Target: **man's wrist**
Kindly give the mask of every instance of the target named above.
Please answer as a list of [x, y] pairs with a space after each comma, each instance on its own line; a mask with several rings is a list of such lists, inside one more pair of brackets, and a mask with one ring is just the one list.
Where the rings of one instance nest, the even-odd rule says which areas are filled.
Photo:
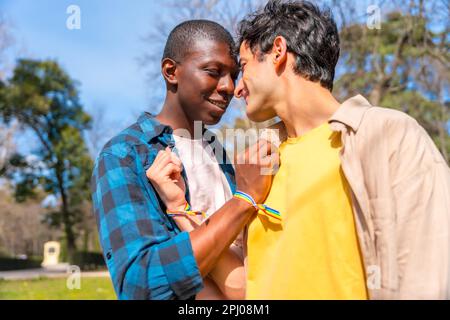
[[242, 200], [235, 197], [234, 197], [229, 201], [231, 201], [237, 206], [238, 210], [244, 212], [255, 213], [257, 210], [253, 205], [247, 202]]
[[185, 211], [186, 209], [187, 202], [183, 203], [185, 204], [181, 204], [177, 205], [178, 204], [168, 206], [166, 211], [175, 212]]

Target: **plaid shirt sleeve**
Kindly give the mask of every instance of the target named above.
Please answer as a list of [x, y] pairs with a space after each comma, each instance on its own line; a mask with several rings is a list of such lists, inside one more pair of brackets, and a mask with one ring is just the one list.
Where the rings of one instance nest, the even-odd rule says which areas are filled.
[[99, 157], [94, 168], [92, 179], [92, 191], [93, 207], [96, 218], [105, 260], [111, 275], [114, 286], [119, 299], [186, 299], [191, 298], [203, 288], [203, 282], [193, 252], [188, 232], [178, 233], [174, 231], [170, 232], [165, 223], [158, 204], [158, 199], [152, 188], [146, 185], [147, 180], [139, 176], [146, 173], [137, 164], [137, 157], [132, 153], [122, 157], [109, 153], [102, 152]]

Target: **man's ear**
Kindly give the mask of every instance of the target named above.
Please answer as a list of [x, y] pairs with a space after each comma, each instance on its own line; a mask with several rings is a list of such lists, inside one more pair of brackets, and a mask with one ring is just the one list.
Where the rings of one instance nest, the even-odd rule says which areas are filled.
[[287, 60], [287, 56], [288, 56], [286, 39], [282, 36], [277, 36], [274, 40], [271, 55], [277, 72], [278, 72], [282, 71], [285, 67]]
[[162, 74], [165, 79], [169, 84], [173, 85], [177, 85], [178, 81], [177, 80], [177, 64], [174, 60], [169, 58], [165, 58], [162, 62], [161, 68]]

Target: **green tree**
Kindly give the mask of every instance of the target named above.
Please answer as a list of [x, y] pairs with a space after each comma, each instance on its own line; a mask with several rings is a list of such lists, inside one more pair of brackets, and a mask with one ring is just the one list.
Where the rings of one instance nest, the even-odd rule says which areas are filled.
[[0, 113], [4, 122], [8, 123], [15, 119], [19, 122], [23, 129], [28, 129], [32, 131], [39, 142], [36, 148], [33, 162], [22, 156], [15, 156], [11, 161], [16, 170], [11, 174], [15, 183], [15, 194], [17, 199], [22, 201], [34, 194], [36, 189], [40, 188], [51, 194], [57, 195], [60, 200], [60, 204], [57, 210], [48, 215], [48, 223], [57, 226], [62, 224], [69, 260], [76, 249], [76, 226], [82, 218], [82, 211], [89, 196], [89, 181], [92, 168], [92, 160], [89, 154], [82, 135], [83, 131], [89, 128], [91, 119], [88, 114], [84, 112], [79, 100], [79, 96], [76, 84], [59, 66], [55, 61], [40, 61], [23, 59], [18, 61], [12, 76], [2, 89], [3, 102], [0, 102]]
[[342, 50], [340, 70], [342, 74], [338, 79], [335, 85], [335, 93], [343, 100], [357, 93], [364, 94], [374, 105], [397, 108], [407, 113], [416, 119], [429, 133], [447, 161], [450, 159], [450, 137], [448, 131], [448, 124], [450, 119], [448, 93], [450, 77], [448, 71], [450, 60], [448, 40], [449, 24], [441, 23], [440, 28], [436, 28], [436, 23], [427, 12], [424, 1], [410, 1], [406, 9], [389, 13], [381, 24], [379, 29], [369, 29], [365, 23], [355, 23], [343, 26], [340, 33]]

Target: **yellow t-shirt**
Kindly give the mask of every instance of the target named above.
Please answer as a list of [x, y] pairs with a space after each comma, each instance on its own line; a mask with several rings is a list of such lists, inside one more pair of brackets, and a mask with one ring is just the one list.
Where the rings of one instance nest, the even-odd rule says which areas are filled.
[[341, 147], [340, 134], [332, 131], [327, 122], [300, 137], [290, 138], [280, 146], [280, 168], [275, 176], [271, 190], [265, 203], [269, 206], [281, 212], [282, 222], [263, 215], [258, 215], [249, 226], [247, 247], [248, 251], [247, 299], [367, 299], [364, 271], [349, 194], [348, 186], [340, 166], [339, 152]]

